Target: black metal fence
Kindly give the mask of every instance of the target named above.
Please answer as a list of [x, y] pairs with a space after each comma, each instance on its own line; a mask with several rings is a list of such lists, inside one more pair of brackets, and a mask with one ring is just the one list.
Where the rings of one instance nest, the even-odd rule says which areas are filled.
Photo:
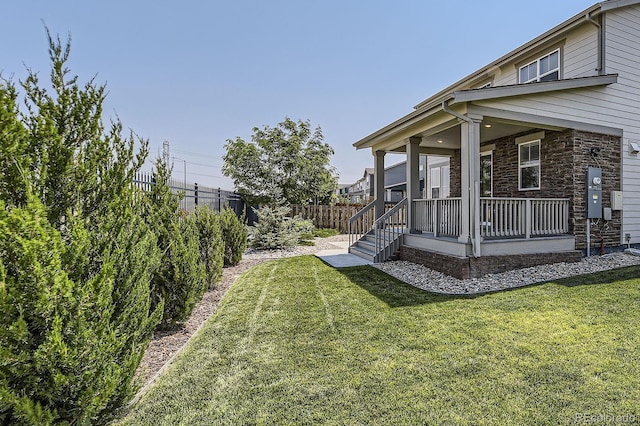
[[[245, 204], [239, 193], [231, 191], [200, 185], [196, 183], [191, 184], [177, 179], [170, 179], [169, 185], [173, 193], [182, 195], [180, 202], [180, 208], [185, 211], [191, 212], [198, 206], [208, 205], [212, 210], [220, 212], [227, 207], [233, 210], [239, 218], [245, 213]], [[153, 173], [149, 172], [138, 172], [135, 177], [134, 184], [142, 190], [147, 191], [155, 184]]]

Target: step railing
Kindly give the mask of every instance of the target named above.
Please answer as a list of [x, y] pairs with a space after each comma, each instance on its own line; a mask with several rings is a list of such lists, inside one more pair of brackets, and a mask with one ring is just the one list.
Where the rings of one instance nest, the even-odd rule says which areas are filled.
[[375, 248], [374, 263], [383, 262], [390, 258], [399, 248], [402, 242], [402, 237], [407, 230], [407, 198], [404, 198], [378, 219], [375, 222], [373, 226], [375, 237]]
[[375, 200], [364, 207], [355, 214], [349, 218], [348, 224], [349, 244], [350, 248], [356, 241], [360, 239], [371, 230], [375, 221]]

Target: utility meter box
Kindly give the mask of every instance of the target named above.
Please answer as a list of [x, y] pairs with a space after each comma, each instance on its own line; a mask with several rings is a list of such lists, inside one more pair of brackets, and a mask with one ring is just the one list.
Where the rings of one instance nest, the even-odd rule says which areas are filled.
[[622, 210], [623, 208], [623, 195], [622, 191], [612, 191], [611, 194], [611, 206], [612, 210], [617, 211]]
[[601, 168], [588, 167], [587, 171], [586, 194], [586, 208], [587, 218], [592, 219], [598, 219], [602, 218], [602, 173]]

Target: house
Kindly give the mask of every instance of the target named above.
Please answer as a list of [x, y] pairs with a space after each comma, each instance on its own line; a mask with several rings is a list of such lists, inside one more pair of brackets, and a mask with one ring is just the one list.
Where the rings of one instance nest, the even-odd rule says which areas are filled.
[[[354, 143], [356, 149], [371, 149], [374, 156], [374, 205], [352, 217], [354, 233], [350, 252], [381, 262], [393, 254], [461, 278], [471, 277], [544, 263], [579, 260], [586, 253], [615, 250], [640, 240], [640, 0], [610, 0], [598, 3], [416, 105], [411, 112]], [[386, 153], [406, 154], [406, 197], [390, 211], [384, 213], [384, 162]], [[419, 182], [421, 157], [449, 159], [440, 163], [440, 180], [448, 182], [448, 194], [432, 187], [428, 198], [421, 191]]]
[[349, 202], [367, 204], [373, 199], [374, 191], [373, 177], [374, 173], [374, 168], [365, 168], [363, 176], [354, 183], [346, 186], [346, 189], [343, 189], [343, 194], [348, 194]]
[[[342, 199], [346, 198], [352, 203], [368, 203], [373, 200], [374, 192], [374, 168], [366, 168], [362, 177], [352, 184], [339, 184], [336, 190], [336, 195]], [[406, 195], [406, 160], [384, 168], [384, 197], [385, 203], [396, 203], [402, 200]], [[439, 169], [435, 170], [439, 166], [447, 164], [449, 160], [447, 157], [440, 158], [440, 164], [431, 164], [437, 157], [429, 158], [425, 157], [420, 158], [420, 191], [426, 191], [424, 182], [428, 167], [439, 173], [433, 174], [438, 177], [430, 183], [437, 186], [429, 188], [433, 191], [439, 191], [441, 183]], [[427, 158], [431, 162], [427, 167]], [[448, 191], [448, 186], [441, 188]]]

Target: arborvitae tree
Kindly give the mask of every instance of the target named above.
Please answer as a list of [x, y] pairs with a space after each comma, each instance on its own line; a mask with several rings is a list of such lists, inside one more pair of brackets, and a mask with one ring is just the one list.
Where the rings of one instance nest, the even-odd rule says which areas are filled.
[[164, 302], [164, 308], [161, 327], [171, 329], [186, 319], [202, 296], [207, 287], [205, 266], [200, 260], [200, 246], [197, 227], [194, 220], [187, 217], [181, 217], [178, 213], [179, 198], [171, 191], [169, 184], [170, 171], [166, 163], [159, 159], [155, 161], [154, 182], [150, 191], [146, 193], [147, 200], [145, 218], [157, 236], [157, 243], [162, 255], [160, 266], [153, 276], [151, 286], [152, 306], [158, 306]]
[[[103, 262], [102, 267], [86, 281], [73, 281], [65, 270], [65, 258], [73, 258], [91, 244], [90, 236], [80, 221], [74, 224], [70, 242], [63, 243], [60, 233], [49, 224], [42, 204], [32, 196], [24, 208], [15, 207], [8, 210], [0, 201], [0, 310], [2, 317], [0, 334], [0, 424], [38, 424], [59, 423], [92, 424], [106, 421], [118, 404], [131, 395], [132, 374], [139, 362], [141, 348], [130, 342], [137, 339], [125, 329], [132, 325], [116, 324], [111, 320], [116, 309], [113, 290], [117, 277], [113, 266], [123, 255], [119, 253]], [[135, 330], [147, 334], [158, 319], [154, 318], [145, 318], [146, 331]]]
[[222, 278], [223, 261], [225, 248], [218, 214], [212, 210], [206, 205], [197, 207], [192, 214], [198, 230], [199, 238], [201, 262], [205, 265], [207, 277], [207, 283], [211, 289]]
[[0, 169], [2, 173], [0, 180], [0, 199], [4, 200], [11, 205], [26, 203], [26, 182], [24, 174], [30, 171], [30, 158], [26, 153], [27, 142], [29, 135], [19, 117], [17, 102], [18, 93], [11, 82], [0, 80]]
[[238, 218], [233, 210], [226, 208], [220, 213], [219, 221], [222, 232], [222, 237], [224, 241], [224, 266], [235, 266], [240, 262], [247, 246], [247, 239], [248, 235], [247, 228], [242, 221]]
[[[22, 115], [16, 107], [16, 89], [10, 81], [0, 85], [0, 149], [0, 166], [9, 165], [0, 175], [0, 194], [8, 207], [26, 207], [27, 192], [39, 199], [44, 212], [43, 220], [60, 233], [64, 249], [60, 255], [60, 267], [73, 287], [76, 306], [90, 304], [91, 308], [78, 319], [86, 322], [86, 331], [76, 333], [79, 347], [84, 345], [81, 361], [103, 358], [114, 364], [106, 366], [95, 361], [95, 367], [82, 367], [91, 375], [76, 374], [70, 369], [63, 369], [56, 373], [55, 383], [65, 382], [68, 390], [39, 400], [43, 410], [56, 411], [61, 420], [72, 422], [97, 422], [129, 398], [133, 390], [132, 379], [162, 312], [161, 303], [154, 312], [150, 307], [150, 279], [159, 265], [159, 254], [155, 236], [140, 216], [141, 197], [133, 186], [133, 178], [149, 151], [145, 141], [140, 141], [141, 148], [136, 154], [134, 137], [122, 137], [122, 124], [116, 120], [106, 129], [102, 121], [102, 107], [106, 87], [95, 85], [92, 79], [82, 87], [66, 67], [70, 46], [48, 36], [52, 66], [51, 77], [52, 91], [41, 87], [36, 73], [32, 71], [22, 84], [27, 108]], [[13, 378], [15, 392], [28, 395], [31, 390], [19, 388], [27, 383], [18, 376]], [[84, 396], [72, 389], [82, 389], [87, 381], [91, 382], [93, 396]], [[22, 280], [22, 276], [6, 270], [7, 279]], [[108, 283], [92, 290], [90, 283], [103, 282]], [[105, 345], [92, 344], [96, 336], [104, 340]], [[42, 332], [46, 334], [46, 326], [54, 327], [56, 323], [46, 323]], [[43, 313], [28, 313], [35, 318]], [[83, 407], [66, 410], [66, 406]], [[103, 338], [100, 330], [108, 330]]]

